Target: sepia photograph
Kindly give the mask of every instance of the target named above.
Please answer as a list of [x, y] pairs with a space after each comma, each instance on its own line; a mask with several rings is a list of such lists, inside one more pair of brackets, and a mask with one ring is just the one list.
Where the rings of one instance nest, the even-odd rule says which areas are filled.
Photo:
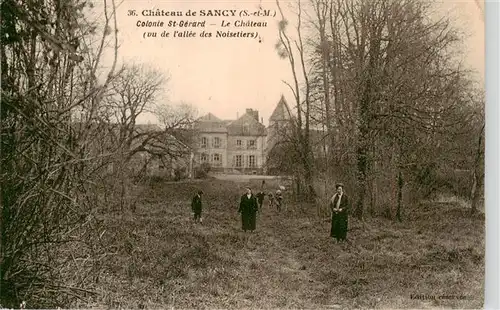
[[486, 127], [485, 0], [67, 0], [1, 0], [0, 210], [0, 309], [481, 309], [485, 306], [486, 244], [485, 172]]

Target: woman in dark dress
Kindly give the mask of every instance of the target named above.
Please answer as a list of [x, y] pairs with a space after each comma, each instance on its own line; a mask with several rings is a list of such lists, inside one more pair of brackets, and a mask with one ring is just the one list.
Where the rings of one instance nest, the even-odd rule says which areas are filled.
[[261, 189], [256, 195], [257, 200], [258, 204], [258, 207], [259, 211], [262, 211], [263, 202], [265, 197], [265, 194], [263, 190], [264, 189], [265, 181], [266, 180], [262, 180]]
[[241, 215], [242, 221], [242, 228], [245, 232], [248, 230], [253, 232], [256, 227], [256, 214], [258, 210], [258, 206], [256, 197], [252, 193], [251, 189], [247, 187], [246, 189], [247, 191], [241, 198], [240, 205], [238, 211]]
[[194, 217], [194, 221], [197, 222], [202, 222], [201, 214], [202, 214], [202, 198], [203, 191], [199, 190], [197, 193], [192, 199], [192, 203], [191, 204], [192, 210]]
[[342, 242], [346, 241], [348, 225], [349, 200], [347, 196], [343, 191], [344, 185], [341, 183], [336, 183], [336, 194], [332, 198], [330, 202], [330, 209], [332, 213], [332, 217], [331, 226], [330, 236], [334, 238], [338, 242]]
[[265, 197], [265, 193], [261, 191], [259, 192], [258, 192], [256, 196], [258, 204], [259, 211], [262, 211], [263, 202]]

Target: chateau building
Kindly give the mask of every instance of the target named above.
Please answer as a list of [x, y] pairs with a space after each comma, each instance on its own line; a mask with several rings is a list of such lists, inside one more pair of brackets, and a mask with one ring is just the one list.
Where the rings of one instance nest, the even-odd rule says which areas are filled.
[[[194, 127], [197, 133], [197, 142], [194, 148], [194, 165], [209, 164], [212, 171], [228, 173], [261, 174], [274, 173], [276, 163], [266, 162], [274, 146], [291, 134], [290, 122], [292, 118], [290, 108], [282, 95], [281, 98], [270, 116], [268, 128], [264, 126], [262, 118], [259, 122], [259, 115], [258, 111], [248, 108], [245, 114], [235, 120], [222, 120], [211, 113], [199, 118], [195, 123]], [[311, 130], [311, 135], [313, 151], [320, 154], [321, 148], [322, 132]]]
[[195, 156], [194, 160], [196, 164], [209, 163], [212, 171], [228, 173], [262, 174], [266, 172], [264, 170], [266, 158], [266, 145], [267, 129], [259, 119], [259, 112], [252, 109], [246, 109], [246, 113], [235, 120], [222, 120], [210, 113], [198, 119], [195, 123], [195, 129], [198, 134], [198, 142], [195, 148]]

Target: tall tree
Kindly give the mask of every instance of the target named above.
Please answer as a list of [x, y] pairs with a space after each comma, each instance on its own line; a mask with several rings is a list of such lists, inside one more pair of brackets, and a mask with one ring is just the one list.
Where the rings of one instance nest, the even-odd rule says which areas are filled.
[[[449, 168], [450, 156], [445, 155], [435, 156], [437, 150], [443, 150], [444, 155], [449, 147], [448, 140], [465, 137], [463, 129], [472, 123], [464, 106], [468, 105], [467, 97], [472, 96], [469, 74], [459, 62], [461, 38], [447, 17], [429, 18], [433, 9], [433, 3], [417, 0], [372, 1], [364, 0], [343, 0], [335, 1], [309, 0], [310, 7], [304, 6], [298, 1], [300, 31], [306, 32], [305, 22], [313, 26], [306, 39], [312, 48], [307, 57], [300, 53], [306, 50], [299, 40], [293, 41], [280, 29], [282, 55], [290, 61], [295, 84], [292, 90], [303, 95], [309, 94], [309, 100], [297, 100], [303, 111], [309, 106], [310, 123], [322, 126], [329, 137], [324, 149], [330, 148], [327, 167], [334, 167], [331, 176], [339, 178], [342, 165], [356, 170], [356, 197], [354, 215], [362, 219], [368, 202], [371, 211], [377, 205], [390, 205], [396, 208], [396, 218], [402, 218], [404, 192], [410, 184], [419, 186], [419, 176], [430, 168], [437, 177], [437, 169]], [[301, 72], [294, 69], [298, 58], [304, 60]], [[292, 45], [297, 45], [295, 59], [289, 55]], [[334, 162], [343, 163], [335, 167]]]
[[[95, 160], [80, 153], [82, 141], [76, 141], [72, 133], [72, 118], [75, 110], [87, 110], [89, 119], [96, 116], [95, 112], [101, 101], [101, 97], [114, 73], [116, 61], [112, 61], [110, 70], [104, 73], [99, 69], [102, 54], [111, 47], [116, 56], [117, 44], [117, 26], [114, 0], [104, 2], [104, 24], [101, 33], [96, 23], [87, 19], [85, 13], [91, 9], [91, 3], [84, 1], [57, 1], [45, 0], [29, 1], [7, 0], [1, 3], [2, 26], [0, 46], [2, 67], [1, 77], [2, 97], [0, 118], [1, 188], [1, 218], [0, 301], [3, 306], [18, 307], [23, 299], [29, 307], [53, 307], [66, 304], [74, 298], [82, 297], [83, 278], [92, 273], [97, 275], [98, 271], [93, 269], [97, 260], [94, 238], [97, 231], [86, 228], [89, 223], [97, 224], [92, 215], [93, 206], [84, 199], [84, 188], [89, 182], [81, 168], [82, 163]], [[62, 259], [71, 252], [74, 257], [91, 255], [87, 263], [80, 265], [80, 276], [73, 276], [70, 283], [64, 267], [74, 266], [75, 261]], [[69, 249], [76, 244], [84, 245], [77, 252]], [[87, 136], [92, 134], [92, 128], [86, 128]], [[97, 46], [90, 43], [97, 39]], [[98, 74], [104, 77], [98, 81]]]
[[[295, 107], [296, 117], [292, 118], [291, 123], [296, 141], [293, 145], [297, 147], [298, 161], [304, 176], [304, 182], [307, 189], [306, 199], [310, 200], [315, 198], [316, 194], [313, 184], [314, 170], [314, 166], [310, 139], [311, 107], [311, 86], [309, 81], [305, 46], [302, 31], [303, 14], [300, 0], [298, 1], [297, 16], [297, 24], [295, 28], [296, 34], [296, 39], [292, 38], [287, 32], [288, 21], [280, 4], [279, 0], [275, 0], [281, 16], [281, 20], [279, 24], [279, 40], [277, 46], [278, 52], [281, 57], [288, 60], [292, 73], [293, 81], [292, 85], [286, 82], [293, 94], [295, 101]], [[301, 79], [305, 80], [302, 88], [301, 86]]]
[[[329, 45], [341, 48], [319, 49], [321, 59], [329, 59], [331, 67], [336, 69], [331, 74], [333, 88], [342, 91], [333, 95], [332, 100], [342, 99], [335, 104], [335, 115], [341, 115], [345, 113], [350, 121], [357, 126], [354, 136], [347, 126], [343, 128], [346, 136], [355, 137], [354, 150], [357, 164], [357, 197], [355, 215], [361, 219], [363, 214], [367, 190], [375, 180], [376, 163], [382, 161], [386, 150], [392, 150], [399, 154], [397, 167], [405, 167], [410, 163], [406, 159], [409, 151], [416, 146], [419, 132], [428, 136], [437, 130], [440, 125], [448, 128], [457, 122], [451, 111], [458, 109], [459, 85], [456, 80], [467, 73], [455, 64], [453, 57], [459, 38], [447, 19], [429, 20], [430, 4], [416, 0], [394, 1], [368, 1], [342, 0], [330, 5], [330, 32], [327, 37], [333, 42]], [[402, 186], [404, 173], [396, 168], [397, 184]], [[325, 42], [323, 31], [320, 26], [316, 42]], [[337, 88], [337, 78], [343, 84], [343, 88]], [[327, 58], [320, 53], [331, 53]], [[319, 69], [317, 74], [323, 74], [323, 70]], [[321, 15], [319, 24], [323, 24]], [[395, 138], [387, 140], [386, 136]]]

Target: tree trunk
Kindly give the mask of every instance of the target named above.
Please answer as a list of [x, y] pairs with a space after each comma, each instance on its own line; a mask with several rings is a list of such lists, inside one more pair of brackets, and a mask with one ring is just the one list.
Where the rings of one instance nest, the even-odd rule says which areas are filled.
[[363, 94], [363, 96], [360, 101], [359, 114], [360, 121], [359, 126], [359, 138], [357, 152], [357, 173], [358, 187], [356, 207], [354, 211], [354, 216], [361, 220], [363, 216], [364, 203], [366, 191], [367, 172], [368, 164], [368, 156], [369, 148], [368, 150], [369, 116], [369, 105], [371, 86], [370, 76], [368, 76]]
[[[327, 163], [327, 175], [331, 175], [331, 166], [329, 159], [333, 155], [332, 151], [335, 144], [334, 126], [331, 115], [330, 83], [329, 70], [330, 52], [329, 43], [326, 36], [326, 13], [328, 12], [325, 7], [320, 7], [321, 2], [318, 2], [317, 13], [319, 25], [319, 31], [321, 51], [321, 56], [322, 62], [321, 67], [321, 71], [323, 86], [323, 95], [325, 111], [325, 118], [328, 137], [326, 140], [327, 150], [325, 153], [325, 159]], [[326, 7], [327, 3], [321, 3]]]
[[297, 172], [296, 178], [295, 176], [296, 193], [296, 199], [298, 200], [302, 193], [301, 192], [301, 183], [300, 185], [301, 181], [300, 176]]
[[367, 167], [366, 160], [366, 151], [361, 145], [357, 151], [357, 159], [358, 169], [357, 174], [358, 184], [357, 201], [355, 210], [353, 215], [358, 219], [362, 219], [363, 215], [363, 209], [366, 190], [366, 165]]
[[[300, 155], [302, 162], [302, 166], [304, 170], [304, 181], [306, 188], [306, 194], [305, 201], [314, 201], [316, 194], [313, 184], [313, 161], [311, 152], [310, 141], [308, 131], [308, 127], [306, 123], [306, 131], [304, 135], [299, 127], [299, 141], [298, 146], [302, 148], [300, 151]], [[309, 114], [306, 114], [307, 119]]]

